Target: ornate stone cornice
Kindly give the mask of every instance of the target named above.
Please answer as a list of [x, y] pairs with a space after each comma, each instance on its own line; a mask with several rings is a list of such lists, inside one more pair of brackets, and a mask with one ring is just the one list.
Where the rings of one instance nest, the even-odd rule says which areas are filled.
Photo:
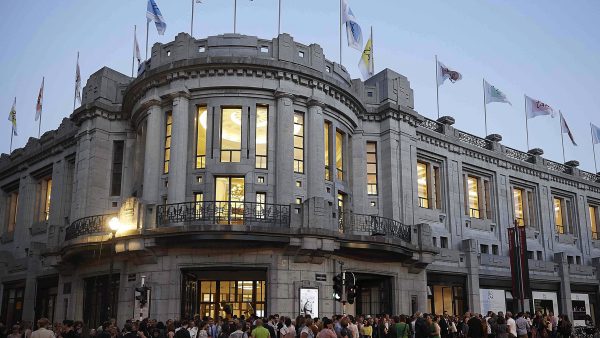
[[315, 98], [312, 97], [307, 100], [307, 105], [308, 107], [312, 107], [316, 106], [321, 108], [324, 109], [328, 106], [327, 105], [321, 101]]
[[289, 99], [293, 101], [295, 100], [295, 96], [292, 94], [288, 92], [284, 91], [279, 88], [273, 94], [276, 99], [288, 98]]

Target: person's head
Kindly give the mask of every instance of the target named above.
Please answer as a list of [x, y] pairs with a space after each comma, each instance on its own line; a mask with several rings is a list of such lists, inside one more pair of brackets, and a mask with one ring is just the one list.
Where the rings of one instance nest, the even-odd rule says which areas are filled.
[[256, 327], [260, 327], [263, 326], [263, 320], [261, 319], [257, 319], [255, 325], [256, 323]]
[[44, 317], [45, 318], [40, 318], [37, 322], [38, 329], [39, 328], [45, 328], [49, 325], [49, 321], [48, 319]]
[[512, 314], [509, 310], [508, 312], [507, 310], [506, 315], [507, 320], [508, 318], [512, 318]]
[[128, 322], [130, 323], [125, 323], [124, 328], [125, 332], [133, 332], [134, 328], [134, 327], [133, 323]]

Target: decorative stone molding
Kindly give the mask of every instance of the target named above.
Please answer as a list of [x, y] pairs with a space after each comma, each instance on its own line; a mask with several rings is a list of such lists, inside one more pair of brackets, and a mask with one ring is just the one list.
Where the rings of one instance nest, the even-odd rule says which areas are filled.
[[575, 168], [579, 167], [580, 163], [580, 162], [576, 160], [573, 160], [565, 162], [565, 165], [572, 168]]
[[319, 100], [312, 97], [307, 100], [307, 106], [310, 107], [316, 106], [321, 108], [324, 109], [325, 109], [327, 105]]
[[288, 92], [284, 91], [279, 88], [274, 92], [274, 97], [277, 99], [283, 98], [287, 98], [293, 101], [295, 100], [295, 96], [292, 94]]
[[528, 151], [528, 154], [535, 156], [541, 156], [545, 153], [544, 152], [541, 148], [533, 148]]
[[451, 116], [443, 116], [439, 118], [438, 117], [437, 122], [441, 123], [445, 125], [451, 126], [455, 124], [455, 119]]
[[500, 134], [491, 134], [487, 136], [486, 136], [485, 140], [486, 139], [492, 142], [501, 142], [503, 138], [502, 137]]

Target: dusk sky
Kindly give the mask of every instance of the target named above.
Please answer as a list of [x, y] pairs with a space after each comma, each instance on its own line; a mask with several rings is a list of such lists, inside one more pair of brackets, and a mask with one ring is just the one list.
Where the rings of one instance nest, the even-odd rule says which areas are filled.
[[[488, 132], [501, 134], [506, 145], [526, 152], [524, 94], [542, 101], [563, 112], [579, 146], [573, 147], [565, 134], [566, 160], [578, 159], [583, 170], [594, 171], [594, 165], [589, 122], [600, 125], [600, 0], [530, 0], [526, 1], [512, 0], [495, 1], [473, 0], [448, 1], [444, 0], [347, 0], [363, 30], [365, 43], [372, 24], [374, 33], [375, 73], [387, 67], [406, 76], [414, 92], [416, 111], [427, 117], [436, 119], [435, 54], [447, 66], [462, 73], [464, 79], [453, 84], [448, 81], [440, 88], [440, 113], [456, 118], [456, 128], [484, 137], [482, 77], [505, 93], [513, 105], [494, 103], [488, 105]], [[1, 0], [0, 7], [3, 18], [0, 28], [4, 35], [0, 57], [0, 110], [2, 114], [0, 152], [9, 152], [11, 124], [7, 119], [13, 100], [17, 96], [18, 135], [14, 139], [13, 149], [24, 146], [29, 137], [37, 137], [38, 124], [34, 120], [37, 95], [44, 75], [45, 90], [42, 132], [57, 128], [61, 120], [72, 113], [76, 55], [79, 50], [83, 86], [90, 74], [105, 65], [125, 74], [131, 75], [133, 26], [137, 25], [142, 58], [144, 54], [146, 0], [55, 0]], [[328, 59], [339, 62], [339, 0], [282, 0], [282, 31], [291, 34], [298, 43], [320, 43]], [[270, 39], [277, 35], [277, 0], [238, 0], [238, 33]], [[205, 0], [196, 6], [194, 34], [196, 38], [233, 32], [233, 0]], [[190, 32], [191, 0], [156, 0], [167, 24], [165, 36], [158, 36], [154, 24], [150, 26], [150, 43], [171, 41], [180, 32]], [[545, 151], [544, 157], [562, 163], [559, 118], [539, 117], [529, 121], [531, 148], [540, 147]], [[359, 51], [344, 46], [343, 63], [353, 77], [359, 77]]]

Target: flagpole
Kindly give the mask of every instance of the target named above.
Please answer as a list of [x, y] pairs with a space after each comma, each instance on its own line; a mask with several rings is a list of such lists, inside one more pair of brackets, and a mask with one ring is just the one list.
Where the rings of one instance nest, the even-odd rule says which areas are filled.
[[373, 75], [375, 74], [374, 59], [374, 46], [373, 33], [373, 29], [371, 25], [370, 30], [371, 48], [371, 59], [372, 71]]
[[195, 9], [194, 2], [196, 0], [191, 0], [191, 7], [192, 5], [191, 12], [191, 19], [190, 32], [190, 36], [193, 37], [193, 31], [194, 13], [194, 7]]
[[[73, 108], [73, 112], [75, 109], [77, 93], [77, 84], [75, 86], [74, 93]], [[79, 59], [79, 50], [77, 53], [77, 58], [76, 67], [77, 67]]]
[[437, 55], [435, 55], [435, 59], [436, 75], [436, 95], [437, 111], [437, 115], [438, 119], [440, 118], [439, 103], [439, 85], [438, 80], [439, 76], [438, 72], [439, 72], [438, 60]]
[[564, 143], [564, 137], [562, 129], [562, 120], [564, 119], [559, 109], [560, 121], [559, 120], [560, 125], [560, 129], [561, 141], [563, 160], [563, 163], [567, 162], [566, 161]]
[[151, 21], [147, 19], [146, 30], [146, 38], [145, 55], [145, 61], [149, 60], [148, 59], [148, 44], [149, 26], [149, 22]]
[[484, 115], [484, 119], [485, 133], [485, 137], [489, 136], [488, 135], [487, 120], [487, 115], [486, 98], [485, 81], [484, 77], [482, 81], [483, 93], [483, 97]]
[[[40, 138], [41, 128], [42, 115], [42, 110], [40, 110], [39, 120], [38, 129], [38, 138]], [[43, 77], [42, 86], [42, 96], [41, 100], [43, 101], [43, 92], [45, 77]], [[42, 109], [43, 109], [43, 104], [39, 107]], [[41, 101], [40, 103], [42, 103]]]
[[135, 43], [136, 35], [136, 25], [134, 25], [134, 39], [133, 46], [132, 57], [131, 76], [133, 79], [134, 75], [134, 69], [135, 57], [136, 41]]
[[595, 148], [594, 137], [592, 126], [591, 122], [590, 124], [590, 128], [592, 140], [594, 162], [595, 168], [595, 173], [598, 173]]
[[13, 138], [14, 134], [14, 123], [11, 128], [11, 135], [10, 148], [9, 153], [12, 153]]
[[234, 34], [236, 34], [236, 28], [237, 12], [237, 0], [234, 0]]
[[278, 3], [278, 37], [281, 33], [281, 0], [279, 0]]
[[342, 15], [342, 0], [340, 0], [339, 5], [340, 11], [340, 15], [339, 20], [340, 18], [339, 25], [339, 55], [340, 65], [342, 65], [342, 24], [343, 26], [342, 20], [343, 22]]
[[530, 150], [529, 141], [528, 125], [528, 121], [526, 105], [527, 105], [527, 100], [524, 94], [524, 108], [525, 118], [526, 132], [526, 136], [527, 148], [528, 152]]

